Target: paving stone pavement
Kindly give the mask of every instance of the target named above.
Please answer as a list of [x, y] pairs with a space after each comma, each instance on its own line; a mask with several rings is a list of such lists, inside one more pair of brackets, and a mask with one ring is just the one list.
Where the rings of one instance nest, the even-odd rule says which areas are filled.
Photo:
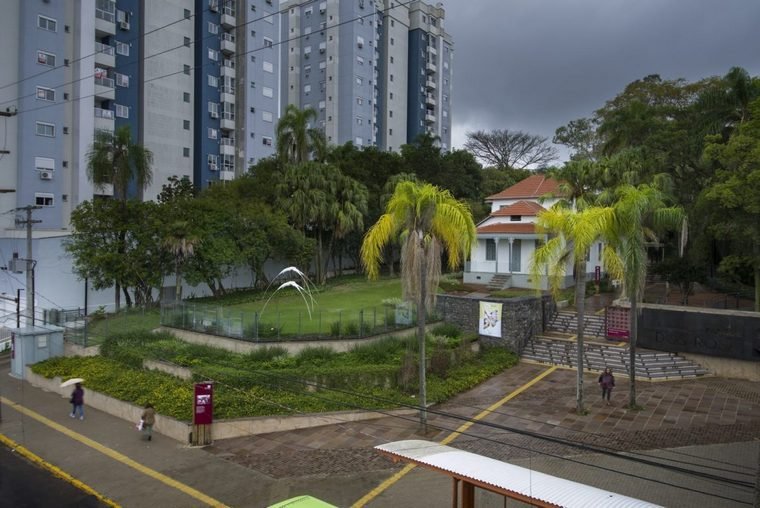
[[[483, 423], [497, 426], [475, 425], [452, 442], [452, 446], [502, 460], [511, 460], [539, 456], [549, 457], [578, 455], [603, 449], [614, 451], [651, 450], [693, 445], [745, 442], [760, 438], [760, 384], [746, 381], [715, 378], [651, 383], [637, 382], [637, 403], [644, 408], [637, 411], [626, 410], [628, 391], [627, 379], [618, 380], [611, 407], [604, 404], [596, 385], [596, 372], [584, 375], [584, 394], [588, 415], [577, 415], [575, 409], [575, 371], [558, 369], [484, 418]], [[427, 435], [422, 435], [417, 417], [386, 417], [366, 422], [356, 422], [217, 441], [207, 451], [273, 478], [292, 478], [308, 476], [378, 471], [392, 472], [402, 467], [379, 456], [372, 448], [381, 443], [405, 439], [441, 440], [462, 424], [463, 420], [431, 413]], [[545, 370], [546, 366], [521, 363], [477, 387], [431, 410], [471, 418]], [[566, 440], [597, 448], [580, 448], [561, 441]], [[529, 436], [524, 431], [549, 436], [551, 440]]]

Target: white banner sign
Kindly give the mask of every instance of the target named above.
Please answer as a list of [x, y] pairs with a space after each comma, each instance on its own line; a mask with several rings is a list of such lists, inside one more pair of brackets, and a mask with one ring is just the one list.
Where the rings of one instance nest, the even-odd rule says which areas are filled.
[[502, 303], [488, 302], [480, 301], [479, 326], [479, 334], [484, 335], [501, 338], [502, 318]]

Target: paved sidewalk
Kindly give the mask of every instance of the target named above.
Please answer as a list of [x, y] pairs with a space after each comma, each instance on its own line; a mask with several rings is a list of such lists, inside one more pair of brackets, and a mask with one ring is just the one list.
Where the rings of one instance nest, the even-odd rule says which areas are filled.
[[[483, 418], [483, 422], [503, 427], [475, 425], [452, 442], [452, 446], [582, 481], [668, 506], [739, 506], [751, 500], [760, 434], [760, 384], [711, 378], [688, 381], [638, 384], [638, 402], [646, 408], [637, 412], [626, 411], [627, 385], [622, 379], [613, 396], [614, 406], [603, 405], [592, 374], [585, 376], [588, 415], [575, 415], [575, 371], [557, 369]], [[428, 435], [421, 435], [417, 419], [392, 417], [219, 441], [205, 449], [195, 449], [157, 434], [152, 442], [142, 441], [133, 424], [86, 407], [85, 421], [69, 419], [67, 400], [7, 376], [7, 363], [0, 371], [0, 395], [26, 408], [27, 413], [3, 403], [0, 432], [124, 507], [151, 505], [174, 507], [209, 506], [215, 501], [234, 507], [260, 507], [299, 494], [312, 494], [339, 506], [352, 505], [403, 467], [377, 455], [371, 447], [390, 441], [414, 438], [441, 440], [464, 423], [455, 417], [430, 414]], [[435, 409], [470, 419], [547, 370], [546, 366], [522, 363]], [[416, 469], [366, 502], [371, 507], [437, 506], [450, 504], [451, 481], [439, 474]], [[695, 468], [733, 480], [736, 484], [684, 475], [673, 477], [673, 471], [650, 467], [525, 435], [525, 430], [627, 453], [689, 446], [688, 451], [650, 452], [668, 456], [672, 467]], [[622, 470], [650, 479], [639, 479], [614, 472]], [[501, 506], [501, 501], [483, 500], [485, 506]], [[602, 473], [593, 464], [605, 464]], [[569, 456], [584, 463], [567, 462]], [[671, 486], [658, 483], [666, 477]]]

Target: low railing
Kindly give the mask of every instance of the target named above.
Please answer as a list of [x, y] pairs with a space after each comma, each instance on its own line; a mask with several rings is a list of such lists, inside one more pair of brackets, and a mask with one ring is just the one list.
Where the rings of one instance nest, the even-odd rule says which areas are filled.
[[115, 47], [110, 45], [95, 41], [95, 48], [96, 52], [106, 54], [111, 56], [115, 56]]
[[94, 116], [97, 118], [111, 119], [110, 120], [114, 119], [114, 111], [106, 109], [99, 108], [95, 107], [97, 108], [94, 108]]
[[105, 77], [95, 77], [94, 80], [96, 85], [100, 85], [101, 86], [110, 88], [114, 88], [114, 79]]

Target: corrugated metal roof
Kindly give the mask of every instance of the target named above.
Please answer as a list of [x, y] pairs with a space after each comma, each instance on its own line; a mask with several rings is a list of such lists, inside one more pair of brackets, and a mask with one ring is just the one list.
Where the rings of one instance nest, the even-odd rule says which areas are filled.
[[660, 506], [654, 504], [580, 483], [556, 477], [451, 447], [424, 440], [404, 440], [374, 447], [380, 452], [421, 465], [445, 471], [456, 477], [492, 487], [493, 491], [507, 495], [511, 493], [531, 499], [537, 502], [572, 508], [652, 508]]
[[513, 199], [538, 198], [550, 193], [559, 194], [559, 182], [543, 175], [533, 175], [496, 194], [489, 196], [484, 200], [491, 201], [502, 199]]

